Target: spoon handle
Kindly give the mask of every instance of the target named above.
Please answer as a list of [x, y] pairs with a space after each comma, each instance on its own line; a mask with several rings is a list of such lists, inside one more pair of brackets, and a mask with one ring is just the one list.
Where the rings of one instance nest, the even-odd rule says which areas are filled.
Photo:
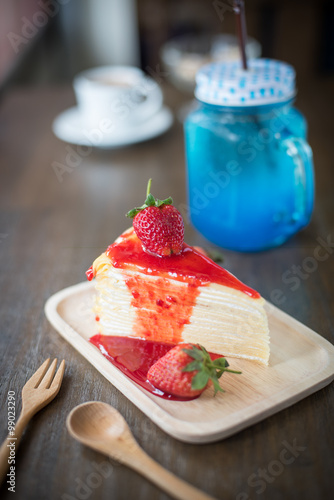
[[168, 471], [150, 457], [139, 447], [133, 454], [127, 457], [126, 464], [166, 492], [172, 497], [178, 500], [213, 500], [215, 499], [180, 479], [172, 473]]

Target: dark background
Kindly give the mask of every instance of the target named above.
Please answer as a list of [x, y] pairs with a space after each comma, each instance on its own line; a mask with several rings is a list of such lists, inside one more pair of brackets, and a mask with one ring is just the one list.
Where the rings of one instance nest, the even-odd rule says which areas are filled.
[[[0, 62], [0, 84], [39, 84], [71, 81], [75, 73], [97, 63], [80, 31], [80, 27], [85, 22], [83, 8], [88, 0], [68, 0], [55, 16], [49, 18], [48, 24], [27, 44], [20, 44], [19, 53], [15, 54], [8, 40], [8, 32], [20, 33], [22, 15], [30, 19], [44, 0], [0, 0], [1, 19], [0, 24], [1, 47]], [[302, 81], [304, 88], [312, 85], [314, 79], [326, 79], [334, 83], [334, 1], [328, 0], [245, 0], [248, 32], [261, 43], [264, 57], [276, 58], [291, 63], [297, 70], [299, 86]], [[198, 34], [235, 33], [235, 21], [230, 0], [225, 1], [213, 0], [137, 0], [136, 4], [140, 47], [140, 64], [144, 70], [147, 66], [154, 67], [159, 61], [159, 50], [166, 41], [175, 36], [189, 33]]]

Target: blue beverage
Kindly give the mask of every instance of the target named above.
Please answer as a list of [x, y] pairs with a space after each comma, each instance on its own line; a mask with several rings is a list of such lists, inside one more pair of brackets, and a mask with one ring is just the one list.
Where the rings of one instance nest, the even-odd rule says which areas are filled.
[[238, 63], [216, 64], [205, 67], [198, 74], [196, 91], [199, 101], [197, 109], [191, 112], [185, 123], [188, 195], [190, 220], [197, 230], [210, 241], [222, 247], [243, 251], [256, 251], [279, 245], [309, 222], [313, 208], [314, 188], [312, 152], [306, 141], [306, 122], [301, 113], [292, 107], [294, 94], [294, 71], [290, 66], [276, 61], [256, 60], [251, 62], [249, 74], [237, 67]]

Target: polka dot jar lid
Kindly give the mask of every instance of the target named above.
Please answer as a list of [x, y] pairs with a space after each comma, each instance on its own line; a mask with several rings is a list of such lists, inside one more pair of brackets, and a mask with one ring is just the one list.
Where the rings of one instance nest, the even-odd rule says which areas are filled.
[[195, 96], [198, 100], [213, 104], [227, 106], [249, 106], [279, 103], [286, 101], [294, 97], [296, 93], [295, 82], [295, 71], [293, 67], [283, 62], [270, 59], [255, 59], [248, 62], [249, 70], [242, 69], [241, 61], [237, 61], [222, 63], [214, 63], [206, 65], [199, 70], [196, 76], [196, 83]]

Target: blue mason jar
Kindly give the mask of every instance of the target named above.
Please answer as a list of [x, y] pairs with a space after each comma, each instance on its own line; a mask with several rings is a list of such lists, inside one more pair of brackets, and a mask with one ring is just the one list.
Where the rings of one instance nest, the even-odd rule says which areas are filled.
[[211, 64], [203, 67], [197, 74], [195, 96], [198, 101], [197, 107], [190, 113], [185, 122], [185, 134], [189, 215], [192, 224], [205, 238], [221, 247], [242, 251], [257, 251], [280, 245], [292, 235], [308, 224], [312, 213], [314, 198], [314, 182], [312, 152], [306, 141], [307, 125], [303, 116], [293, 105], [295, 94], [295, 71], [289, 64], [267, 59], [249, 61], [249, 70], [243, 70], [238, 62]]

